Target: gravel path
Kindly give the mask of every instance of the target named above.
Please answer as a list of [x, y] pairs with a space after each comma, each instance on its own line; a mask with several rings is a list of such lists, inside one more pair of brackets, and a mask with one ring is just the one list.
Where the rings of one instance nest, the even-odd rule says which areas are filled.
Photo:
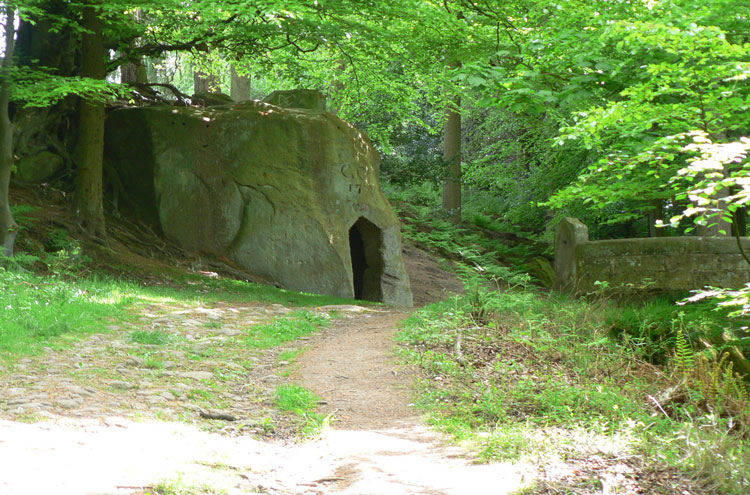
[[[246, 421], [242, 424], [253, 433], [269, 433], [251, 424], [268, 413], [268, 386], [279, 383], [282, 367], [274, 360], [280, 350], [260, 352], [249, 349], [241, 343], [242, 332], [255, 324], [268, 322], [292, 311], [281, 305], [261, 305], [217, 303], [210, 306], [189, 307], [163, 305], [146, 308], [129, 324], [110, 325], [108, 333], [92, 335], [63, 349], [48, 349], [42, 355], [24, 358], [8, 373], [0, 375], [0, 415], [4, 418], [28, 422], [46, 419], [54, 421], [60, 418], [104, 418], [115, 415], [133, 419], [153, 419], [198, 422], [202, 411], [220, 409]], [[136, 330], [170, 335], [170, 340], [162, 345], [133, 342], [132, 332]]]

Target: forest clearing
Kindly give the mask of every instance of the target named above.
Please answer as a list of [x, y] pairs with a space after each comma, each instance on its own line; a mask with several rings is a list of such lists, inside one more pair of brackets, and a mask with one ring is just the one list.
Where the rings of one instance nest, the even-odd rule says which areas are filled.
[[0, 339], [0, 494], [142, 495], [297, 494], [604, 494], [745, 495], [750, 489], [750, 251], [747, 224], [750, 195], [750, 15], [745, 0], [567, 0], [217, 1], [24, 0], [0, 3]]

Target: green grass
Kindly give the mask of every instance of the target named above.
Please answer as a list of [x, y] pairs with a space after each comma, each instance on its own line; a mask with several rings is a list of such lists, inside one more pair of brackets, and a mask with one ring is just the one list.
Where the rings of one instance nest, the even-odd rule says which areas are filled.
[[192, 401], [203, 404], [212, 404], [216, 397], [215, 393], [212, 391], [204, 389], [195, 388], [188, 390], [187, 397]]
[[[338, 297], [279, 289], [271, 286], [238, 280], [223, 278], [210, 278], [203, 276], [179, 272], [175, 274], [174, 284], [176, 282], [180, 294], [184, 297], [188, 297], [202, 301], [253, 301], [265, 303], [275, 303], [287, 306], [319, 306], [358, 303], [362, 302]], [[161, 288], [157, 291], [167, 294], [173, 293], [170, 288]]]
[[[248, 301], [294, 305], [320, 306], [341, 303], [352, 303], [351, 300], [293, 292], [241, 281], [203, 277], [192, 275], [179, 277], [168, 286], [145, 286], [134, 282], [94, 276], [69, 279], [60, 276], [42, 277], [26, 271], [0, 269], [0, 362], [11, 363], [23, 356], [37, 354], [45, 347], [56, 348], [92, 333], [108, 332], [107, 327], [131, 322], [134, 309], [149, 306], [198, 306], [217, 301], [234, 302]], [[253, 347], [268, 348], [312, 332], [325, 320], [311, 313], [301, 312], [295, 316], [264, 328], [254, 328], [250, 334], [259, 336]], [[167, 334], [141, 331], [130, 334], [134, 342], [164, 346], [168, 341]]]
[[275, 399], [276, 406], [283, 411], [296, 413], [301, 415], [314, 410], [317, 404], [320, 399], [311, 391], [302, 386], [294, 384], [288, 384], [277, 387]]
[[59, 345], [66, 338], [74, 338], [94, 332], [105, 331], [108, 321], [125, 319], [125, 307], [133, 300], [121, 284], [96, 280], [80, 280], [73, 282], [55, 279], [37, 277], [27, 273], [16, 273], [0, 269], [0, 284], [3, 288], [0, 294], [0, 360], [10, 361], [16, 356], [37, 353], [42, 347]]
[[188, 485], [179, 479], [177, 480], [170, 480], [162, 481], [153, 486], [146, 489], [145, 495], [226, 495], [226, 490], [218, 489], [205, 485], [196, 486], [194, 485]]
[[302, 437], [307, 438], [313, 437], [319, 435], [323, 428], [329, 424], [331, 419], [330, 417], [314, 412], [320, 400], [318, 396], [308, 389], [302, 386], [295, 384], [285, 384], [277, 387], [275, 394], [275, 401], [276, 407], [282, 411], [292, 413], [300, 418], [300, 420], [304, 423], [301, 432]]
[[287, 349], [289, 350], [282, 351], [277, 358], [277, 362], [285, 362], [290, 363], [296, 360], [297, 357], [304, 352], [304, 349]]
[[275, 319], [272, 323], [255, 325], [248, 329], [242, 340], [246, 346], [258, 349], [265, 349], [272, 348], [311, 334], [328, 325], [329, 318], [320, 314], [303, 310]]
[[172, 341], [174, 338], [172, 334], [158, 330], [152, 331], [142, 330], [138, 330], [131, 333], [129, 337], [132, 342], [142, 344], [162, 346]]

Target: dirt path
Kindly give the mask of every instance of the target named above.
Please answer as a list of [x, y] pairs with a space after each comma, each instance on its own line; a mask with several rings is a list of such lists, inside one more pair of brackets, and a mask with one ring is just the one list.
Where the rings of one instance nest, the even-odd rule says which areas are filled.
[[[291, 366], [278, 359], [282, 348], [259, 352], [242, 346], [242, 339], [249, 326], [287, 316], [292, 310], [279, 305], [217, 303], [199, 307], [160, 305], [147, 308], [131, 325], [111, 325], [108, 333], [93, 335], [62, 350], [49, 349], [43, 355], [25, 358], [11, 370], [0, 375], [0, 495], [140, 495], [146, 493], [177, 495], [301, 494], [384, 495], [464, 495], [512, 493], [524, 485], [524, 471], [533, 472], [529, 467], [517, 465], [473, 465], [457, 447], [448, 447], [424, 425], [410, 403], [411, 372], [396, 361], [393, 339], [398, 323], [408, 315], [402, 311], [345, 306], [310, 309], [340, 315], [326, 331], [287, 346], [307, 349]], [[287, 424], [272, 408], [274, 388], [289, 379], [306, 386], [322, 397], [321, 409], [335, 419], [318, 439], [301, 443], [289, 440]], [[413, 267], [423, 274], [420, 302], [446, 296], [442, 287], [458, 286], [427, 257], [411, 256]], [[133, 330], [159, 331], [175, 336], [167, 345], [146, 345], [132, 342]], [[206, 420], [201, 414], [214, 408], [233, 417], [235, 421]]]
[[318, 393], [325, 402], [323, 409], [334, 416], [333, 428], [325, 432], [315, 448], [329, 467], [329, 474], [322, 478], [334, 483], [319, 493], [339, 493], [351, 495], [402, 494], [425, 494], [440, 495], [459, 494], [510, 493], [522, 486], [524, 467], [502, 464], [474, 466], [460, 448], [446, 446], [437, 435], [426, 427], [410, 403], [414, 371], [400, 364], [395, 356], [393, 339], [400, 321], [407, 317], [408, 313], [383, 310], [373, 311], [341, 320], [313, 341], [299, 362], [295, 380]]
[[394, 354], [394, 337], [398, 323], [409, 314], [393, 311], [375, 310], [364, 311], [356, 317], [351, 317], [335, 322], [333, 326], [312, 342], [307, 351], [299, 358], [294, 380], [317, 393], [325, 402], [323, 409], [334, 417], [335, 429], [366, 430], [416, 424], [417, 415], [410, 406], [410, 389], [413, 379], [409, 369], [399, 365]]
[[[241, 420], [224, 426], [176, 411], [182, 402], [180, 383], [211, 375], [219, 367], [241, 359], [236, 354], [214, 355], [211, 362], [199, 361], [188, 371], [189, 360], [179, 361], [179, 351], [172, 351], [170, 369], [151, 370], [130, 362], [122, 333], [93, 336], [67, 350], [27, 360], [14, 372], [3, 376], [0, 385], [0, 492], [4, 495], [30, 495], [54, 493], [58, 495], [132, 495], [148, 493], [148, 487], [157, 487], [157, 493], [234, 495], [244, 493], [373, 495], [510, 493], [522, 484], [522, 466], [497, 465], [473, 466], [458, 448], [447, 448], [422, 423], [409, 405], [410, 375], [394, 360], [392, 336], [405, 313], [352, 307], [326, 308], [343, 314], [329, 329], [307, 342], [309, 349], [299, 360], [295, 379], [316, 391], [326, 403], [322, 406], [338, 420], [317, 439], [303, 443], [257, 440], [257, 415], [264, 412], [247, 394], [241, 395], [231, 378], [220, 398], [235, 397], [240, 400], [228, 409]], [[149, 328], [161, 325], [195, 336], [190, 345], [207, 341], [219, 346], [235, 333], [238, 315], [286, 314], [284, 308], [228, 308], [221, 305], [214, 308], [196, 308], [187, 317], [184, 308], [165, 315], [152, 314], [142, 323]], [[254, 373], [240, 378], [258, 383], [279, 380], [277, 362], [267, 359], [258, 362]], [[77, 379], [78, 369], [103, 369], [106, 362], [121, 373], [118, 377], [85, 373], [85, 387]], [[174, 321], [189, 322], [188, 327], [176, 327]]]

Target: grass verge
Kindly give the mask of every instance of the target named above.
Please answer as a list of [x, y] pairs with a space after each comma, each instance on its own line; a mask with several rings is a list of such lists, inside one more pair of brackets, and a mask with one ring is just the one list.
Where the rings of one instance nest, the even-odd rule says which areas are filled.
[[272, 348], [311, 334], [328, 325], [330, 320], [327, 316], [309, 311], [302, 310], [274, 320], [272, 323], [255, 325], [248, 330], [243, 338], [244, 344], [249, 347], [259, 349], [265, 349]]
[[[304, 305], [320, 306], [353, 301], [338, 298], [293, 292], [241, 281], [192, 276], [187, 276], [174, 282], [171, 286], [144, 286], [135, 282], [93, 276], [73, 279], [60, 276], [42, 277], [29, 272], [6, 270], [0, 267], [0, 331], [0, 363], [11, 363], [23, 356], [37, 353], [45, 347], [57, 348], [70, 341], [95, 332], [106, 332], [108, 326], [128, 322], [134, 308], [164, 304], [176, 304], [196, 306], [217, 301], [282, 303], [289, 306]], [[311, 313], [300, 312], [289, 318], [282, 318], [280, 322], [267, 326], [259, 325], [246, 340], [249, 346], [265, 349], [312, 332], [323, 320]], [[167, 335], [135, 331], [130, 337], [135, 342], [163, 345]]]

